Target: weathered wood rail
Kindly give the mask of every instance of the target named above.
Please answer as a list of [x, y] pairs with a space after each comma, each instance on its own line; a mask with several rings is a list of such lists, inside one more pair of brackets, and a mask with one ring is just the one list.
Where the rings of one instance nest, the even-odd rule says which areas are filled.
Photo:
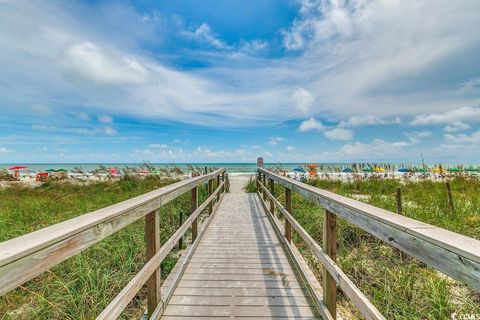
[[[459, 281], [467, 284], [475, 290], [480, 292], [480, 241], [424, 223], [327, 191], [284, 177], [259, 167], [257, 179], [257, 193], [267, 211], [268, 209], [278, 229], [282, 226], [276, 216], [275, 209], [285, 218], [284, 231], [284, 236], [291, 250], [297, 250], [292, 242], [292, 228], [297, 232], [324, 267], [323, 281], [323, 297], [319, 292], [322, 288], [311, 288], [324, 318], [329, 319], [336, 319], [336, 300], [337, 284], [351, 300], [366, 319], [385, 319], [380, 313], [338, 266], [335, 262], [336, 258], [336, 217], [339, 217], [432, 267]], [[292, 192], [298, 193], [305, 198], [319, 205], [325, 209], [323, 237], [323, 248], [311, 237], [293, 217], [291, 208], [292, 204], [291, 196]], [[274, 182], [282, 185], [285, 189], [285, 205], [283, 206], [274, 196]]]
[[[222, 168], [211, 173], [175, 183], [125, 201], [25, 235], [5, 242], [0, 243], [0, 296], [12, 290], [56, 265], [89, 247], [141, 218], [145, 218], [146, 254], [148, 260], [144, 266], [98, 317], [98, 319], [116, 319], [143, 285], [147, 283], [147, 291], [148, 313], [151, 319], [158, 319], [168, 298], [160, 297], [161, 280], [160, 264], [190, 227], [194, 242], [199, 234], [198, 227], [198, 219], [201, 213], [207, 209], [210, 214], [214, 209], [214, 203], [218, 203], [223, 195], [228, 189], [228, 177]], [[159, 223], [159, 208], [190, 190], [192, 197], [191, 213], [187, 219], [166, 243], [160, 246]], [[208, 183], [208, 197], [202, 204], [198, 206], [198, 187], [204, 183]], [[213, 191], [213, 180], [216, 180], [216, 189]]]

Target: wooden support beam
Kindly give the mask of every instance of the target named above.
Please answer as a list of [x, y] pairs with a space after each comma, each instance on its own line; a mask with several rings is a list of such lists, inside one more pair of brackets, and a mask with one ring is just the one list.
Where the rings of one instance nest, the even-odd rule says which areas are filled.
[[[209, 179], [211, 180], [208, 180], [208, 196], [211, 196], [213, 192], [213, 179]], [[208, 208], [208, 214], [210, 215], [212, 213], [213, 209], [213, 201], [209, 203]]]
[[396, 204], [397, 214], [402, 214], [402, 198], [401, 191], [400, 187], [397, 187], [396, 190]]
[[[336, 241], [336, 216], [332, 213], [325, 209], [324, 223], [323, 230], [323, 250], [335, 263], [336, 259], [337, 246]], [[336, 304], [337, 300], [336, 296], [337, 286], [335, 279], [331, 275], [326, 268], [324, 268], [323, 277], [323, 291], [324, 299], [325, 303], [333, 318], [336, 319]]]
[[[225, 175], [225, 171], [223, 171], [222, 174], [222, 182], [225, 182], [225, 177], [226, 179]], [[224, 193], [226, 189], [225, 188], [225, 184], [222, 188], [221, 193]]]
[[[287, 188], [285, 188], [285, 208], [291, 215], [292, 213], [292, 207], [291, 190]], [[285, 220], [285, 236], [289, 244], [292, 240], [292, 230], [290, 222], [286, 219]]]
[[[194, 187], [191, 191], [191, 211], [193, 214], [198, 207], [198, 187]], [[196, 219], [192, 222], [192, 243], [197, 238], [198, 232], [198, 218], [194, 218]]]
[[[216, 181], [217, 181], [216, 188], [219, 188], [220, 184], [220, 175], [218, 175]], [[219, 202], [220, 201], [220, 197], [221, 193], [220, 191], [217, 196], [216, 202]]]
[[[266, 176], [264, 173], [262, 176], [262, 184], [266, 187], [267, 187], [266, 180]], [[266, 192], [263, 192], [263, 200], [265, 201], [267, 200], [267, 196]]]
[[[182, 209], [179, 213], [179, 229], [182, 226], [184, 218], [183, 217], [184, 213], [183, 215], [183, 211]], [[178, 249], [181, 250], [182, 250], [183, 246], [183, 237], [180, 237], [179, 241], [178, 242]]]
[[[269, 179], [269, 190], [272, 195], [274, 195], [274, 181], [273, 179]], [[270, 213], [273, 215], [275, 215], [275, 206], [273, 200], [274, 199], [270, 199]]]
[[[159, 213], [157, 209], [145, 216], [145, 226], [146, 248], [146, 257], [147, 261], [151, 259], [160, 249], [159, 219]], [[151, 275], [147, 281], [147, 312], [150, 317], [161, 300], [161, 270], [160, 265], [155, 272]]]

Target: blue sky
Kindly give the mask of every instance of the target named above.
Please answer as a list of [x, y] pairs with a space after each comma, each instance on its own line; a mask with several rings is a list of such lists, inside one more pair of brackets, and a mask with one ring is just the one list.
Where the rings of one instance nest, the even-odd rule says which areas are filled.
[[480, 2], [472, 0], [447, 1], [299, 0], [213, 1], [34, 1], [0, 0], [0, 162], [253, 162], [259, 154], [269, 162], [327, 162], [374, 161], [419, 162], [422, 152], [427, 162], [455, 162], [480, 163]]

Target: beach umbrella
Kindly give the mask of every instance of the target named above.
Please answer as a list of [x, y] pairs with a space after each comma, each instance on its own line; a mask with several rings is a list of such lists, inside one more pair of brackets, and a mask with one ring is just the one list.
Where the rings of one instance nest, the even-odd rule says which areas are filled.
[[49, 173], [47, 172], [39, 172], [35, 175], [37, 176], [42, 177], [47, 177]]
[[374, 171], [378, 173], [384, 173], [385, 171], [385, 169], [380, 167], [376, 167]]
[[27, 166], [12, 166], [14, 167], [10, 167], [9, 170], [13, 170], [15, 171], [22, 170], [28, 168]]
[[56, 170], [54, 169], [48, 169], [43, 171], [51, 173], [53, 172], [56, 172]]
[[308, 164], [304, 166], [310, 169], [315, 169], [319, 167], [319, 165], [315, 164]]
[[476, 172], [480, 171], [480, 169], [479, 168], [475, 168], [469, 167], [471, 168], [466, 168], [465, 171], [474, 172]]
[[373, 169], [371, 167], [368, 167], [361, 170], [364, 172], [373, 172]]
[[346, 168], [342, 170], [342, 172], [347, 173], [351, 173], [354, 171], [350, 168]]
[[306, 170], [300, 167], [296, 168], [295, 168], [292, 170], [296, 172], [300, 172], [304, 173], [305, 171]]
[[110, 168], [110, 174], [115, 175], [116, 175], [120, 174], [119, 170], [116, 168]]
[[68, 170], [61, 168], [56, 170], [54, 171], [56, 172], [68, 172]]
[[411, 172], [411, 170], [407, 168], [401, 168], [397, 171], [400, 172], [404, 172], [402, 173]]
[[448, 168], [447, 171], [452, 172], [456, 172], [463, 171], [459, 168]]

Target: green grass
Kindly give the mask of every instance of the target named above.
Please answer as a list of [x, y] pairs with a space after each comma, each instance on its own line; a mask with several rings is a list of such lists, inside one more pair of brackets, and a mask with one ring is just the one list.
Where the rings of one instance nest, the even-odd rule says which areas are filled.
[[[94, 319], [123, 288], [145, 263], [144, 219], [139, 220], [81, 253], [67, 260], [15, 290], [0, 298], [0, 319]], [[174, 182], [174, 180], [162, 180], [155, 176], [150, 176], [143, 179], [128, 177], [115, 182], [98, 182], [85, 185], [59, 181], [47, 183], [37, 188], [27, 188], [13, 187], [0, 190], [0, 241], [4, 241], [130, 198]], [[178, 227], [180, 210], [188, 213], [190, 206], [190, 192], [160, 208], [160, 227], [161, 241], [165, 243]], [[141, 308], [145, 303], [145, 291], [141, 290], [124, 313], [123, 318], [138, 318], [142, 312]], [[176, 256], [174, 251], [162, 264], [162, 272], [165, 277], [176, 262]], [[207, 196], [203, 186], [199, 193], [199, 201], [203, 201]]]
[[[337, 223], [338, 263], [341, 268], [373, 303], [387, 319], [450, 319], [451, 313], [464, 314], [480, 314], [480, 294], [401, 252], [354, 226], [339, 218]], [[408, 217], [475, 238], [480, 240], [480, 181], [461, 178], [457, 178], [450, 182], [452, 189], [455, 207], [453, 212], [448, 205], [445, 183], [427, 181], [403, 183], [393, 180], [377, 180], [345, 182], [326, 180], [310, 181], [312, 185], [344, 195], [357, 198], [364, 202], [392, 211], [396, 211], [395, 190], [401, 186], [404, 206], [403, 213]], [[294, 192], [292, 202], [293, 215], [297, 220], [318, 243], [322, 245], [323, 209], [305, 200]], [[322, 268], [298, 235], [294, 235], [294, 241], [300, 249], [316, 275], [321, 279]], [[349, 319], [362, 319], [347, 297], [340, 293], [339, 298], [339, 309]], [[284, 204], [284, 188], [276, 184], [275, 195]]]

